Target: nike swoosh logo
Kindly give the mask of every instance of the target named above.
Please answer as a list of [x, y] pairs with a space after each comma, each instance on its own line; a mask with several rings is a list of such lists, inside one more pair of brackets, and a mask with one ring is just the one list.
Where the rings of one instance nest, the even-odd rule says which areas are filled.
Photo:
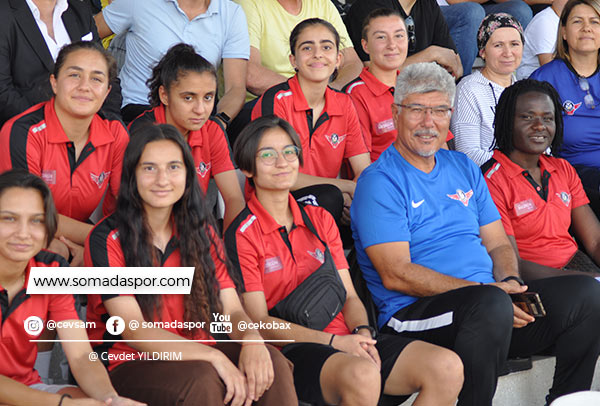
[[420, 200], [422, 201], [417, 202], [411, 201], [411, 204], [413, 208], [417, 208], [424, 203], [424, 199]]

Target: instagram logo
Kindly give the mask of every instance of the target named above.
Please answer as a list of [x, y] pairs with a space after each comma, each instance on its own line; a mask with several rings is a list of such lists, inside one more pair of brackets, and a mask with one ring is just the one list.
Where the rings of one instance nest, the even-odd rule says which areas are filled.
[[24, 322], [24, 328], [27, 333], [32, 336], [38, 336], [42, 331], [44, 327], [44, 323], [42, 319], [40, 317], [34, 316], [29, 316]]
[[119, 335], [124, 331], [125, 327], [125, 323], [123, 319], [121, 317], [117, 316], [112, 316], [107, 320], [106, 325], [106, 331], [112, 335]]

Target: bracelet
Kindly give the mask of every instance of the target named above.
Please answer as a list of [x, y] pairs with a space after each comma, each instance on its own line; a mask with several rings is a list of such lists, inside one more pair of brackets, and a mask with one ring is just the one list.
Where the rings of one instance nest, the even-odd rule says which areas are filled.
[[62, 394], [59, 402], [57, 406], [61, 406], [63, 402], [64, 399], [67, 398], [72, 398], [72, 396], [68, 394], [64, 393], [66, 394]]
[[333, 340], [336, 335], [334, 334], [332, 334], [328, 345], [331, 346], [332, 346], [332, 344]]
[[522, 278], [521, 278], [517, 276], [509, 276], [505, 278], [500, 282], [507, 282], [511, 280], [513, 280], [517, 282], [520, 286], [524, 286], [525, 284], [525, 283]]
[[361, 329], [366, 329], [370, 332], [371, 338], [375, 339], [377, 335], [376, 330], [372, 327], [368, 325], [359, 325], [352, 330], [352, 334], [358, 334]]

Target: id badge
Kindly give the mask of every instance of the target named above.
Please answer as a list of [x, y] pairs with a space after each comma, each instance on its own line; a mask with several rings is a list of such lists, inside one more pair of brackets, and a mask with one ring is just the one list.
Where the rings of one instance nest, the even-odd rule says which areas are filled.
[[522, 201], [515, 204], [515, 212], [517, 216], [521, 216], [531, 212], [535, 211], [537, 208], [535, 204], [532, 199], [528, 199], [523, 201]]

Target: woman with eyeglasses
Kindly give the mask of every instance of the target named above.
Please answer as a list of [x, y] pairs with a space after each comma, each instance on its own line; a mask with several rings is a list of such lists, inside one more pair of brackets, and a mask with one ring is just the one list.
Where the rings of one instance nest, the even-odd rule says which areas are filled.
[[571, 0], [565, 5], [561, 15], [556, 48], [555, 59], [535, 71], [529, 78], [548, 82], [556, 88], [562, 101], [564, 125], [564, 142], [558, 154], [572, 164], [578, 173], [595, 212], [600, 216], [600, 89], [600, 74], [599, 69], [600, 51], [600, 3], [596, 0]]
[[[294, 405], [297, 401], [293, 388], [291, 371], [287, 362], [275, 348], [265, 345], [256, 329], [242, 330], [239, 326], [250, 321], [243, 309], [233, 283], [228, 275], [226, 258], [212, 218], [204, 203], [190, 149], [176, 128], [167, 124], [149, 125], [137, 127], [125, 152], [120, 188], [115, 212], [98, 223], [86, 240], [85, 265], [97, 267], [195, 267], [190, 294], [88, 295], [88, 320], [96, 323], [89, 333], [92, 339], [106, 342], [95, 343], [94, 349], [108, 368], [113, 385], [122, 393], [153, 406], [171, 405], [248, 406], [254, 402], [258, 405]], [[211, 336], [210, 322], [218, 320], [218, 315], [230, 318], [231, 337], [244, 343], [215, 343]], [[125, 328], [114, 343], [107, 334], [106, 323], [110, 316], [120, 316], [125, 323]], [[179, 361], [143, 359], [144, 353], [166, 353], [179, 357]], [[144, 321], [163, 322], [162, 328], [145, 327]], [[133, 321], [139, 328], [131, 328]]]
[[[28, 286], [33, 283], [30, 277], [31, 267], [64, 267], [68, 265], [62, 257], [45, 249], [57, 230], [57, 214], [50, 190], [42, 179], [22, 169], [3, 172], [0, 176], [0, 320], [0, 405], [63, 406], [142, 406], [142, 404], [119, 396], [111, 384], [105, 368], [89, 356], [92, 351], [85, 329], [76, 312], [73, 294], [27, 294]], [[34, 365], [37, 353], [36, 343], [31, 340], [39, 340], [45, 324], [51, 320], [57, 323], [56, 329], [72, 373], [79, 387], [73, 385], [43, 384]]]
[[[340, 44], [340, 37], [333, 25], [319, 18], [312, 18], [300, 22], [292, 31], [289, 39], [291, 54], [289, 58], [297, 73], [288, 80], [267, 90], [258, 101], [252, 112], [252, 119], [273, 114], [289, 121], [299, 134], [305, 155], [305, 164], [295, 184], [291, 186], [295, 197], [326, 207], [341, 222], [349, 225], [349, 210], [355, 186], [355, 180], [370, 163], [369, 153], [356, 111], [352, 101], [348, 95], [331, 89], [328, 85], [335, 76], [341, 61]], [[339, 179], [342, 163], [346, 158], [353, 173], [352, 179]], [[328, 186], [322, 191], [319, 187], [324, 185]]]
[[486, 16], [479, 27], [477, 39], [479, 54], [485, 61], [485, 67], [464, 78], [457, 86], [454, 107], [454, 113], [451, 119], [450, 129], [455, 137], [455, 144], [456, 150], [463, 152], [478, 165], [485, 163], [493, 154], [492, 150], [494, 122], [497, 102], [504, 89], [516, 81], [515, 72], [521, 62], [524, 40], [523, 31], [519, 22], [513, 17], [505, 13], [495, 13]]
[[463, 381], [463, 366], [457, 355], [446, 349], [423, 342], [397, 336], [381, 335], [375, 337], [373, 328], [369, 326], [366, 312], [353, 287], [338, 230], [332, 216], [321, 207], [299, 205], [289, 192], [296, 181], [304, 157], [299, 137], [289, 123], [279, 117], [265, 116], [252, 121], [241, 133], [234, 144], [234, 160], [255, 188], [245, 208], [226, 231], [225, 240], [227, 251], [233, 265], [234, 280], [240, 281], [245, 309], [254, 321], [265, 326], [286, 326], [278, 329], [265, 327], [259, 331], [266, 339], [295, 340], [295, 343], [280, 342], [283, 354], [293, 362], [295, 384], [299, 399], [316, 406], [329, 405], [376, 405], [381, 394], [401, 396], [420, 391], [415, 405], [454, 406]]

